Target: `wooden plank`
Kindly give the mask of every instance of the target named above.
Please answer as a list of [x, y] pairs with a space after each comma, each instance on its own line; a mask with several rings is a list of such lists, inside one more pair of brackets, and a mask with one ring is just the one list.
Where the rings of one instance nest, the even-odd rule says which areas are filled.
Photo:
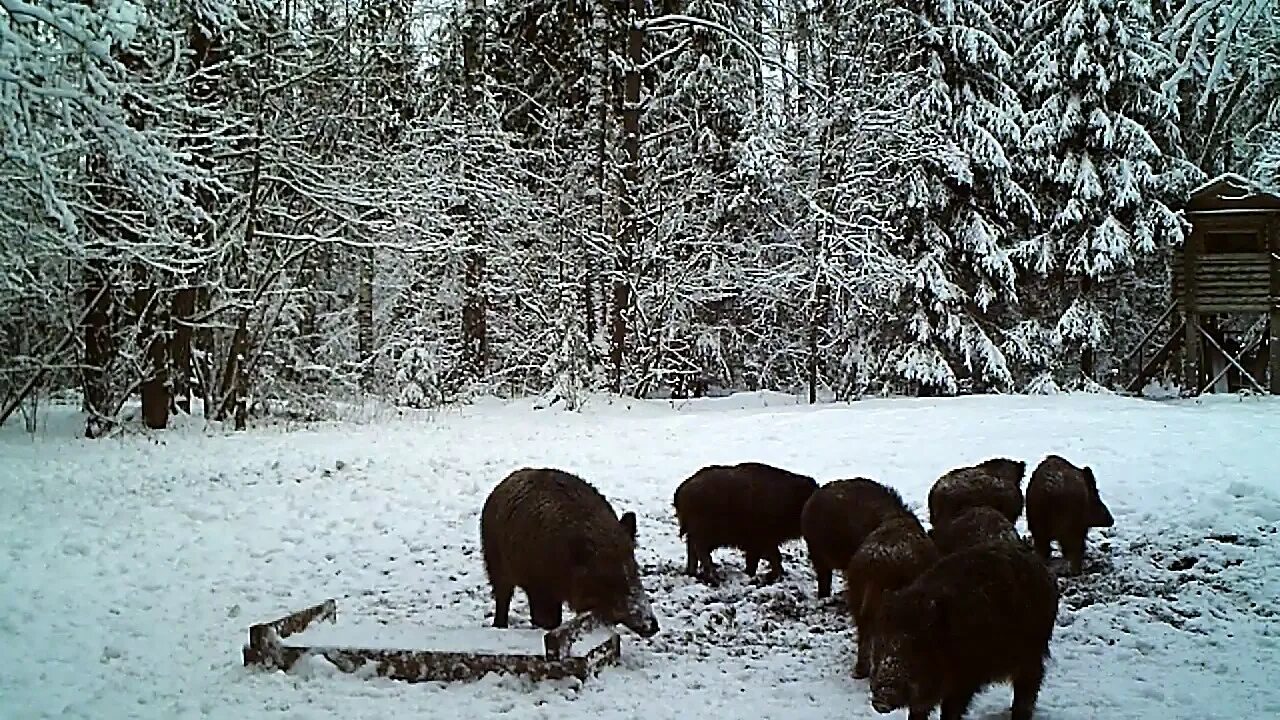
[[1263, 301], [1250, 303], [1232, 299], [1224, 299], [1216, 300], [1211, 298], [1206, 300], [1197, 299], [1194, 307], [1197, 312], [1206, 314], [1213, 313], [1250, 313], [1267, 312], [1271, 307], [1270, 301]]
[[[1252, 288], [1262, 295], [1271, 296], [1271, 274], [1248, 275], [1241, 277], [1205, 277], [1199, 274], [1196, 280], [1197, 286], [1206, 286]], [[1174, 278], [1175, 284], [1183, 284], [1183, 278]]]
[[[1264, 250], [1259, 252], [1205, 254], [1201, 256], [1203, 267], [1221, 267], [1258, 266], [1265, 267], [1270, 254]], [[1180, 248], [1174, 252], [1174, 260], [1181, 260], [1186, 253]]]
[[1204, 298], [1219, 297], [1229, 299], [1240, 299], [1251, 303], [1260, 302], [1269, 307], [1271, 298], [1270, 293], [1264, 288], [1260, 290], [1253, 288], [1241, 288], [1233, 286], [1209, 285], [1210, 286], [1196, 285], [1197, 296]]
[[327, 621], [336, 623], [337, 615], [335, 599], [329, 599], [319, 604], [290, 614], [271, 622], [255, 624], [249, 628], [249, 642], [243, 649], [244, 664], [264, 664], [279, 660], [279, 643], [281, 639], [302, 631], [313, 622]]
[[[1270, 268], [1267, 262], [1246, 265], [1226, 266], [1219, 265], [1213, 266], [1204, 266], [1196, 273], [1195, 277], [1232, 277], [1242, 274], [1250, 276], [1270, 276]], [[1183, 273], [1174, 270], [1175, 276], [1186, 277]]]

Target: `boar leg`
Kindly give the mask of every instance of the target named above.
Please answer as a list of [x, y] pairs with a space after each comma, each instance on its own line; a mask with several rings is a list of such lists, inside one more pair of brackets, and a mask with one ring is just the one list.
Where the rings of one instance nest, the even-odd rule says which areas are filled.
[[764, 578], [764, 584], [770, 584], [778, 581], [783, 576], [782, 559], [778, 546], [774, 546], [763, 550], [762, 557], [769, 563], [769, 569]]
[[1044, 675], [1044, 667], [1043, 660], [1035, 660], [1013, 678], [1013, 701], [1011, 711], [1011, 720], [1031, 720]]
[[694, 549], [695, 555], [701, 568], [698, 574], [699, 579], [710, 585], [716, 585], [719, 581], [714, 563], [711, 556], [711, 548], [700, 544], [695, 544]]
[[864, 679], [870, 676], [870, 659], [872, 655], [872, 648], [874, 640], [869, 629], [860, 627], [857, 634], [857, 644], [856, 659], [852, 675], [853, 679]]
[[1077, 537], [1059, 541], [1063, 551], [1064, 558], [1068, 561], [1071, 575], [1080, 575], [1082, 571], [1082, 562], [1085, 549], [1085, 533], [1081, 532]]
[[816, 560], [813, 562], [818, 585], [817, 597], [821, 599], [831, 597], [833, 569], [820, 565]]
[[493, 593], [495, 604], [493, 627], [498, 628], [507, 628], [509, 625], [509, 609], [514, 591], [514, 587], [509, 585], [501, 585], [495, 584], [493, 587]]
[[538, 591], [527, 591], [529, 603], [531, 619], [534, 625], [545, 630], [550, 630], [559, 626], [562, 621], [562, 601], [553, 594], [539, 589]]
[[1032, 537], [1035, 550], [1040, 557], [1047, 563], [1051, 556], [1051, 547], [1052, 539], [1045, 532], [1037, 533], [1033, 532]]
[[941, 704], [941, 711], [940, 716], [941, 720], [962, 720], [978, 689], [977, 686], [956, 691], [944, 698]]
[[748, 576], [753, 576], [757, 573], [760, 561], [760, 557], [758, 553], [751, 551], [747, 551], [745, 554], [745, 571]]
[[853, 674], [854, 679], [861, 679], [869, 676], [871, 661], [874, 653], [873, 618], [876, 612], [875, 605], [874, 588], [868, 587], [863, 589], [860, 601], [857, 606], [852, 608], [857, 634], [857, 656]]
[[918, 706], [909, 708], [908, 720], [929, 720], [932, 710], [932, 706]]
[[699, 571], [699, 560], [696, 548], [692, 538], [686, 536], [686, 548], [687, 560], [685, 574], [689, 576], [697, 576]]

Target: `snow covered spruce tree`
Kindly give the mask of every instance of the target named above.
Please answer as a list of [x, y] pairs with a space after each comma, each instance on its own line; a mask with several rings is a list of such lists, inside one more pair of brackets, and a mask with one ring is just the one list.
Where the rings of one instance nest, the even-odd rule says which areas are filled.
[[900, 0], [892, 5], [911, 18], [912, 63], [918, 74], [912, 90], [912, 106], [921, 124], [936, 127], [944, 140], [937, 155], [919, 163], [907, 179], [905, 192], [906, 240], [901, 252], [911, 267], [912, 278], [898, 306], [904, 317], [902, 351], [888, 369], [889, 381], [916, 392], [951, 394], [961, 389], [1009, 388], [1014, 380], [1001, 343], [1017, 298], [1015, 270], [1009, 251], [1037, 216], [1035, 203], [1015, 174], [1013, 156], [1021, 139], [1022, 107], [1012, 81], [1016, 70], [1007, 29], [1015, 14], [1006, 0]]
[[[1089, 386], [1110, 380], [1110, 356], [1124, 352], [1127, 332], [1141, 327], [1166, 304], [1162, 250], [1182, 241], [1183, 226], [1171, 206], [1198, 178], [1198, 171], [1180, 159], [1176, 101], [1160, 92], [1163, 52], [1154, 42], [1150, 3], [1129, 0], [1072, 0], [1060, 3], [1028, 4], [1023, 18], [1026, 46], [1022, 57], [1030, 112], [1021, 156], [1044, 211], [1044, 223], [1018, 249], [1018, 257], [1037, 278], [1022, 295], [1035, 300], [1028, 309], [1046, 324], [1022, 327], [1025, 357], [1051, 361], [1035, 385]], [[1037, 340], [1052, 347], [1034, 347]]]

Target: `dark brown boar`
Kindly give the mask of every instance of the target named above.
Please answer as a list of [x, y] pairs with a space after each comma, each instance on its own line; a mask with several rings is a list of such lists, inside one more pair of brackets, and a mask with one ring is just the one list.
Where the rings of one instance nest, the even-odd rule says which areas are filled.
[[940, 705], [943, 720], [961, 720], [975, 694], [989, 684], [1009, 681], [1013, 686], [1012, 720], [1031, 720], [1044, 674], [1059, 603], [1057, 583], [1043, 561], [1025, 543], [989, 543], [945, 556], [906, 588], [886, 594], [877, 632], [871, 682], [872, 706], [879, 714], [905, 707], [909, 708], [909, 720], [926, 720], [934, 706]]
[[494, 627], [507, 628], [510, 603], [515, 588], [520, 587], [527, 596], [532, 622], [540, 628], [551, 629], [561, 625], [563, 604], [567, 602], [574, 612], [590, 612], [609, 624], [621, 623], [645, 638], [658, 632], [658, 624], [643, 586], [634, 555], [637, 518], [629, 511], [619, 518], [608, 501], [596, 488], [577, 476], [560, 470], [526, 468], [511, 473], [494, 488], [483, 505], [480, 524], [483, 559], [495, 600]]
[[1021, 487], [1026, 467], [1025, 462], [999, 458], [985, 461], [975, 466], [955, 469], [943, 475], [935, 482], [928, 495], [931, 526], [939, 527], [969, 508], [980, 506], [992, 507], [1001, 512], [1011, 523], [1015, 523], [1023, 510], [1023, 495]]
[[889, 518], [867, 536], [853, 556], [846, 570], [846, 599], [857, 629], [857, 656], [852, 677], [865, 678], [869, 673], [869, 664], [874, 648], [877, 623], [883, 597], [887, 593], [907, 586], [939, 559], [939, 552], [914, 513], [906, 513]]
[[1049, 455], [1034, 470], [1027, 489], [1027, 523], [1037, 552], [1047, 561], [1051, 552], [1051, 543], [1056, 540], [1069, 564], [1071, 574], [1080, 574], [1086, 546], [1086, 536], [1089, 528], [1113, 527], [1114, 520], [1108, 508], [1099, 495], [1093, 471], [1088, 467], [1078, 467], [1058, 455]]
[[844, 571], [863, 540], [887, 518], [911, 513], [897, 491], [868, 478], [839, 479], [825, 484], [815, 492], [804, 506], [801, 518], [802, 531], [817, 578], [819, 598], [830, 597], [833, 571], [838, 570]]
[[768, 560], [770, 567], [764, 579], [765, 583], [776, 582], [783, 575], [780, 544], [800, 537], [800, 516], [805, 503], [818, 486], [813, 478], [761, 463], [748, 462], [730, 466], [716, 465], [704, 467], [680, 484], [674, 495], [674, 504], [681, 534], [686, 540], [687, 560], [686, 573], [711, 583], [719, 581], [711, 555], [717, 548], [730, 547], [742, 550], [745, 555], [747, 575], [755, 575], [761, 559]]
[[1022, 542], [1015, 527], [999, 510], [986, 506], [977, 506], [964, 511], [943, 525], [932, 529], [930, 535], [941, 553], [948, 554], [988, 542], [997, 541]]

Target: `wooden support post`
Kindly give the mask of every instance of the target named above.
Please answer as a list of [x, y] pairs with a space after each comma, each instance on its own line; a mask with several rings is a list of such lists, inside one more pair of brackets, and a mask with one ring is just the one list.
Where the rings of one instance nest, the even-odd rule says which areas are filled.
[[1197, 228], [1190, 235], [1184, 244], [1183, 253], [1183, 288], [1182, 307], [1185, 320], [1185, 334], [1183, 372], [1185, 389], [1195, 395], [1199, 395], [1202, 387], [1200, 367], [1202, 358], [1200, 322], [1196, 296], [1198, 258], [1202, 250], [1202, 234]]
[[1271, 394], [1280, 396], [1280, 217], [1273, 216], [1269, 226], [1270, 234], [1271, 272], [1270, 281], [1271, 309], [1270, 307], [1269, 332], [1270, 337], [1269, 350], [1270, 378], [1269, 386]]

